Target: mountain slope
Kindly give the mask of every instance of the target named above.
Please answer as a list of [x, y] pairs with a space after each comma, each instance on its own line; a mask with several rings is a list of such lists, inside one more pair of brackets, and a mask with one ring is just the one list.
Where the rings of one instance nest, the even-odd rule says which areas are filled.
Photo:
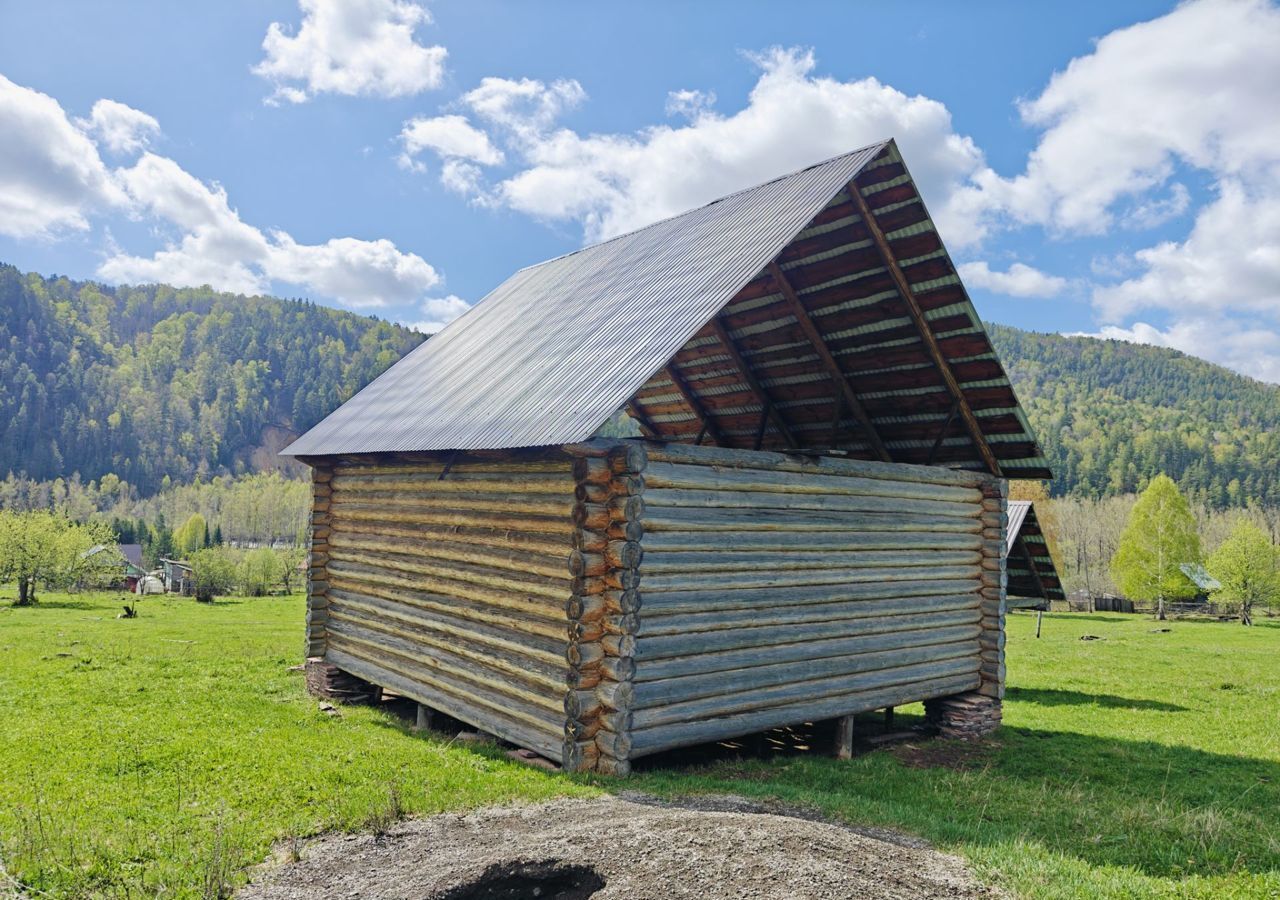
[[[113, 288], [30, 274], [0, 264], [0, 476], [10, 471], [41, 480], [79, 474], [86, 482], [112, 472], [146, 495], [164, 484], [225, 472], [256, 471], [281, 465], [273, 453], [422, 341], [422, 336], [397, 325], [305, 302], [155, 286]], [[1039, 334], [990, 325], [992, 337], [1056, 473], [1053, 493], [1098, 496], [1139, 490], [1152, 475], [1166, 471], [1194, 496], [1214, 506], [1241, 505], [1252, 500], [1280, 506], [1280, 390], [1175, 351], [1112, 341]]]
[[1280, 389], [1173, 350], [1091, 338], [1032, 333], [1004, 326], [989, 326], [992, 338], [1055, 471], [1054, 493], [1094, 496], [1133, 492], [1160, 471], [1171, 475], [1188, 493], [1212, 506], [1241, 505], [1251, 500], [1280, 506]]
[[276, 465], [274, 454], [292, 435], [310, 426], [424, 339], [400, 326], [309, 303], [153, 285], [119, 288], [23, 273], [0, 264], [0, 475], [21, 472], [34, 479], [50, 479], [78, 472], [85, 481], [113, 473], [146, 494], [160, 487], [166, 477], [176, 482], [223, 472], [258, 470]]

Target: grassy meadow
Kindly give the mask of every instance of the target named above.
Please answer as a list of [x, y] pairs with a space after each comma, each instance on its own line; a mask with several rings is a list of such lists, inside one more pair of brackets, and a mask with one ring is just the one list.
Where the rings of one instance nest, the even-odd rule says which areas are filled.
[[[35, 609], [0, 606], [0, 859], [0, 887], [21, 883], [32, 897], [218, 897], [245, 879], [247, 867], [321, 829], [379, 828], [399, 816], [605, 790], [610, 782], [554, 775], [510, 762], [495, 748], [457, 745], [442, 737], [416, 734], [388, 712], [359, 707], [327, 712], [304, 693], [300, 671], [302, 599], [223, 600], [209, 607], [186, 599], [144, 598], [137, 619], [118, 619], [115, 594], [44, 595]], [[1280, 885], [1280, 623], [1265, 620], [1256, 627], [1111, 615], [1047, 615], [1038, 641], [1033, 614], [1011, 616], [1006, 727], [997, 739], [978, 746], [936, 741], [870, 753], [844, 763], [811, 754], [646, 769], [624, 786], [667, 795], [725, 792], [816, 808], [851, 822], [901, 828], [966, 857], [982, 879], [1023, 897], [1278, 897]]]

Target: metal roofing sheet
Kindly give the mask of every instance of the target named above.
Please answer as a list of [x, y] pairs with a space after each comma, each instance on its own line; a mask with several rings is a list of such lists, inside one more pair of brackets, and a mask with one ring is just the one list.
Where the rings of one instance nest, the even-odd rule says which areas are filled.
[[1008, 520], [1006, 534], [1006, 555], [1012, 553], [1014, 545], [1028, 512], [1032, 506], [1032, 501], [1022, 500], [1011, 500], [1006, 503]]
[[633, 232], [517, 272], [465, 314], [392, 367], [284, 451], [288, 455], [506, 448], [561, 444], [586, 439], [660, 369], [682, 345], [795, 237], [841, 188], [886, 146], [885, 142], [846, 154]]

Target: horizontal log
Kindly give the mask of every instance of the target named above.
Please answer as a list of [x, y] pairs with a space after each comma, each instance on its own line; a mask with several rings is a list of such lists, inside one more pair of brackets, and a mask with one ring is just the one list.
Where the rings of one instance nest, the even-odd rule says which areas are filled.
[[575, 484], [568, 466], [558, 473], [531, 473], [515, 472], [501, 475], [451, 472], [445, 480], [426, 473], [402, 473], [373, 475], [339, 475], [333, 481], [331, 487], [334, 491], [351, 495], [373, 492], [379, 494], [405, 492], [413, 495], [494, 494], [507, 494], [517, 496], [529, 494], [558, 496], [572, 499]]
[[807, 472], [795, 472], [658, 462], [652, 462], [645, 471], [646, 492], [658, 489], [679, 489], [720, 493], [744, 493], [805, 494], [832, 497], [839, 496], [878, 497], [890, 499], [907, 499], [925, 502], [949, 502], [964, 508], [966, 515], [978, 515], [983, 497], [977, 488], [913, 481], [826, 474], [820, 474], [816, 468]]
[[894, 632], [924, 628], [974, 624], [979, 620], [977, 609], [960, 608], [948, 611], [790, 624], [784, 626], [741, 627], [723, 630], [638, 637], [631, 639], [608, 636], [600, 642], [608, 649], [612, 642], [633, 652], [616, 654], [634, 656], [640, 672], [648, 660], [776, 644]]
[[544, 460], [495, 460], [453, 459], [442, 458], [438, 460], [427, 461], [420, 459], [416, 461], [388, 464], [339, 465], [333, 469], [334, 477], [351, 476], [419, 474], [438, 479], [448, 465], [446, 478], [455, 478], [462, 475], [487, 474], [492, 476], [513, 475], [525, 475], [537, 473], [570, 475], [574, 461], [567, 458]]
[[[963, 657], [978, 658], [979, 650], [969, 628], [938, 629], [934, 636], [944, 638], [936, 643], [895, 643], [888, 637], [880, 638], [881, 649], [734, 669], [731, 679], [721, 671], [702, 673], [635, 683], [632, 707], [639, 710], [708, 697], [718, 697], [753, 689], [891, 668], [928, 661]], [[964, 635], [963, 639], [949, 640], [956, 634]]]
[[924, 575], [936, 580], [954, 580], [972, 583], [957, 589], [978, 589], [981, 570], [979, 565], [929, 566], [926, 560], [912, 567], [834, 569], [807, 567], [778, 570], [720, 570], [651, 574], [647, 568], [642, 568], [643, 591], [646, 595], [677, 591], [712, 590], [728, 591], [831, 584], [887, 583], [920, 580]]
[[953, 610], [972, 610], [976, 622], [980, 616], [973, 594], [958, 593], [948, 595], [911, 597], [800, 605], [776, 608], [723, 610], [659, 617], [646, 615], [638, 618], [638, 627], [627, 632], [642, 638], [656, 636], [717, 632], [759, 626], [772, 626], [780, 629], [803, 623], [847, 621], [885, 616], [908, 616]]
[[735, 532], [769, 531], [816, 532], [841, 531], [978, 533], [979, 525], [976, 519], [916, 514], [902, 515], [891, 513], [846, 513], [800, 510], [655, 507], [646, 509], [641, 520], [645, 533], [671, 531], [712, 531]]
[[737, 737], [777, 727], [833, 718], [967, 691], [976, 688], [979, 682], [977, 673], [944, 677], [902, 685], [809, 700], [732, 715], [632, 731], [629, 750], [631, 759], [678, 747]]
[[509, 677], [526, 681], [547, 691], [560, 688], [569, 670], [564, 661], [549, 653], [531, 652], [526, 648], [512, 650], [503, 645], [474, 640], [470, 636], [442, 633], [423, 626], [380, 614], [352, 601], [342, 600], [332, 611], [333, 619], [404, 642], [424, 652], [431, 651], [452, 655], [498, 671]]
[[567, 540], [573, 526], [568, 516], [549, 516], [537, 517], [524, 514], [458, 510], [430, 510], [408, 512], [352, 504], [344, 506], [334, 517], [330, 524], [326, 513], [326, 524], [339, 525], [344, 531], [375, 534], [388, 525], [416, 525], [485, 528], [536, 534], [563, 535]]
[[553, 666], [559, 665], [564, 659], [564, 639], [553, 638], [466, 619], [453, 614], [443, 614], [422, 607], [412, 598], [393, 591], [377, 591], [367, 587], [363, 589], [334, 588], [329, 597], [331, 611], [348, 607], [360, 611], [372, 624], [384, 619], [419, 628], [450, 638], [469, 640], [493, 649], [495, 653], [511, 654], [515, 658], [526, 656]]
[[813, 457], [764, 451], [752, 451], [671, 443], [662, 445], [648, 444], [650, 468], [658, 462], [694, 465], [734, 467], [770, 471], [837, 475], [972, 488], [979, 487], [988, 476], [977, 473], [935, 467], [857, 460], [828, 456]]
[[771, 493], [760, 490], [693, 490], [658, 488], [650, 486], [643, 495], [647, 508], [683, 507], [692, 508], [813, 510], [834, 513], [866, 512], [903, 513], [951, 516], [975, 520], [979, 513], [977, 504], [949, 502], [932, 499], [914, 499], [871, 495], [851, 494], [847, 495], [810, 492], [794, 493]]
[[691, 572], [736, 572], [806, 570], [812, 569], [883, 570], [889, 568], [900, 570], [922, 567], [971, 566], [979, 565], [984, 558], [977, 551], [933, 549], [923, 550], [908, 550], [807, 551], [798, 549], [788, 552], [744, 552], [727, 549], [719, 552], [672, 552], [651, 554], [645, 559], [642, 570], [648, 585], [650, 576], [670, 573]]
[[[792, 586], [727, 592], [718, 590], [680, 591], [664, 593], [641, 591], [641, 609], [646, 620], [654, 620], [664, 616], [738, 609], [764, 611], [814, 604], [949, 595], [964, 592], [954, 579], [920, 579], [886, 584], [874, 582], [796, 587]], [[975, 593], [972, 602], [975, 608], [980, 601]]]
[[[501, 515], [566, 517], [572, 515], [576, 502], [572, 494], [554, 495], [518, 495], [463, 493], [444, 494], [356, 493], [338, 492], [332, 499], [331, 510], [333, 516], [342, 516], [349, 510], [377, 510], [389, 513], [434, 513], [453, 510], [462, 511], [490, 512]], [[323, 508], [317, 503], [315, 509]]]
[[[371, 525], [364, 521], [348, 523], [339, 521], [333, 524], [332, 534], [359, 539], [401, 538], [411, 542], [427, 543], [432, 542], [455, 543], [477, 548], [489, 548], [500, 551], [518, 552], [522, 551], [548, 557], [560, 566], [571, 547], [570, 534], [552, 535], [541, 533], [528, 533], [494, 528], [458, 526], [449, 527], [426, 526], [401, 523], [379, 523]], [[326, 537], [331, 529], [326, 528]]]
[[538, 682], [532, 681], [523, 673], [515, 675], [453, 653], [440, 647], [391, 635], [362, 625], [344, 614], [336, 612], [327, 625], [330, 636], [339, 635], [338, 647], [345, 640], [370, 652], [388, 653], [413, 663], [457, 678], [503, 695], [508, 695], [533, 706], [555, 711], [563, 694], [563, 678]]
[[563, 736], [547, 732], [545, 727], [534, 726], [491, 707], [483, 707], [465, 698], [423, 683], [363, 658], [338, 650], [329, 650], [325, 655], [325, 660], [343, 670], [435, 709], [481, 730], [535, 751], [552, 759], [558, 759], [563, 745]]
[[[330, 546], [343, 549], [395, 553], [417, 557], [467, 563], [474, 565], [520, 573], [534, 574], [547, 578], [568, 580], [566, 561], [569, 550], [558, 546], [553, 554], [536, 553], [521, 549], [501, 549], [484, 546], [476, 547], [465, 540], [457, 541], [414, 539], [385, 535], [374, 537], [339, 531], [334, 537]], [[317, 552], [313, 549], [313, 560]]]
[[645, 535], [643, 545], [647, 558], [653, 561], [665, 553], [686, 552], [761, 551], [783, 552], [810, 551], [928, 550], [977, 551], [982, 547], [981, 537], [971, 533], [888, 532], [831, 530], [827, 531], [790, 533], [776, 532], [722, 532], [718, 531], [662, 532]]
[[633, 677], [637, 684], [702, 674], [734, 673], [731, 677], [719, 674], [718, 678], [734, 677], [754, 667], [798, 662], [940, 643], [974, 640], [981, 630], [978, 626], [970, 624], [955, 626], [931, 626], [914, 630], [825, 639], [813, 639], [797, 643], [768, 645], [647, 661], [636, 669]]
[[391, 554], [376, 554], [371, 551], [341, 549], [334, 547], [327, 568], [332, 571], [336, 563], [343, 562], [350, 571], [354, 565], [371, 575], [385, 575], [413, 579], [426, 589], [522, 610], [538, 605], [535, 598], [544, 599], [560, 607], [570, 592], [569, 580], [546, 576], [526, 575], [458, 562], [425, 558], [415, 562], [413, 557]]
[[636, 729], [653, 728], [744, 713], [749, 711], [803, 702], [819, 702], [824, 698], [898, 687], [927, 680], [969, 675], [978, 672], [979, 660], [973, 654], [911, 664], [774, 685], [664, 705], [635, 711], [633, 715], [633, 724]]
[[334, 589], [353, 591], [413, 605], [417, 609], [453, 618], [458, 621], [485, 624], [506, 629], [517, 635], [538, 635], [552, 639], [564, 638], [566, 622], [558, 610], [539, 606], [532, 609], [520, 610], [514, 607], [496, 606], [461, 598], [453, 594], [432, 592], [429, 585], [412, 581], [394, 580], [381, 577], [375, 578], [364, 572], [353, 573], [345, 569], [332, 572], [333, 588], [328, 592], [331, 596]]

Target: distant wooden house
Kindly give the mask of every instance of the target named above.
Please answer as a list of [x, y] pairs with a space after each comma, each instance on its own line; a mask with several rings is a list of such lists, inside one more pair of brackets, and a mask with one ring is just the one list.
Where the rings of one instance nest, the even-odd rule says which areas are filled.
[[1008, 604], [1010, 608], [1037, 609], [1047, 610], [1051, 601], [1064, 601], [1066, 597], [1046, 540], [1035, 513], [1033, 501], [1011, 499], [1008, 503], [1008, 528], [1006, 536], [1006, 548], [1008, 584]]
[[115, 545], [97, 544], [81, 554], [79, 558], [87, 560], [108, 553], [112, 554], [111, 566], [119, 571], [119, 576], [114, 586], [133, 591], [139, 580], [145, 573], [142, 564], [141, 546], [136, 544], [125, 544]]
[[[309, 684], [321, 691], [384, 687], [576, 769], [625, 774], [633, 758], [806, 721], [837, 719], [846, 738], [855, 713], [920, 701], [945, 735], [974, 736], [998, 726], [1005, 674], [1007, 478], [1048, 478], [1050, 471], [1000, 362], [895, 146], [891, 141], [853, 152], [609, 241], [520, 271], [287, 449], [314, 473], [307, 634]], [[592, 439], [620, 407], [638, 423], [642, 439]]]
[[189, 596], [194, 593], [194, 587], [193, 568], [189, 562], [162, 558], [160, 561], [163, 581], [167, 592]]

